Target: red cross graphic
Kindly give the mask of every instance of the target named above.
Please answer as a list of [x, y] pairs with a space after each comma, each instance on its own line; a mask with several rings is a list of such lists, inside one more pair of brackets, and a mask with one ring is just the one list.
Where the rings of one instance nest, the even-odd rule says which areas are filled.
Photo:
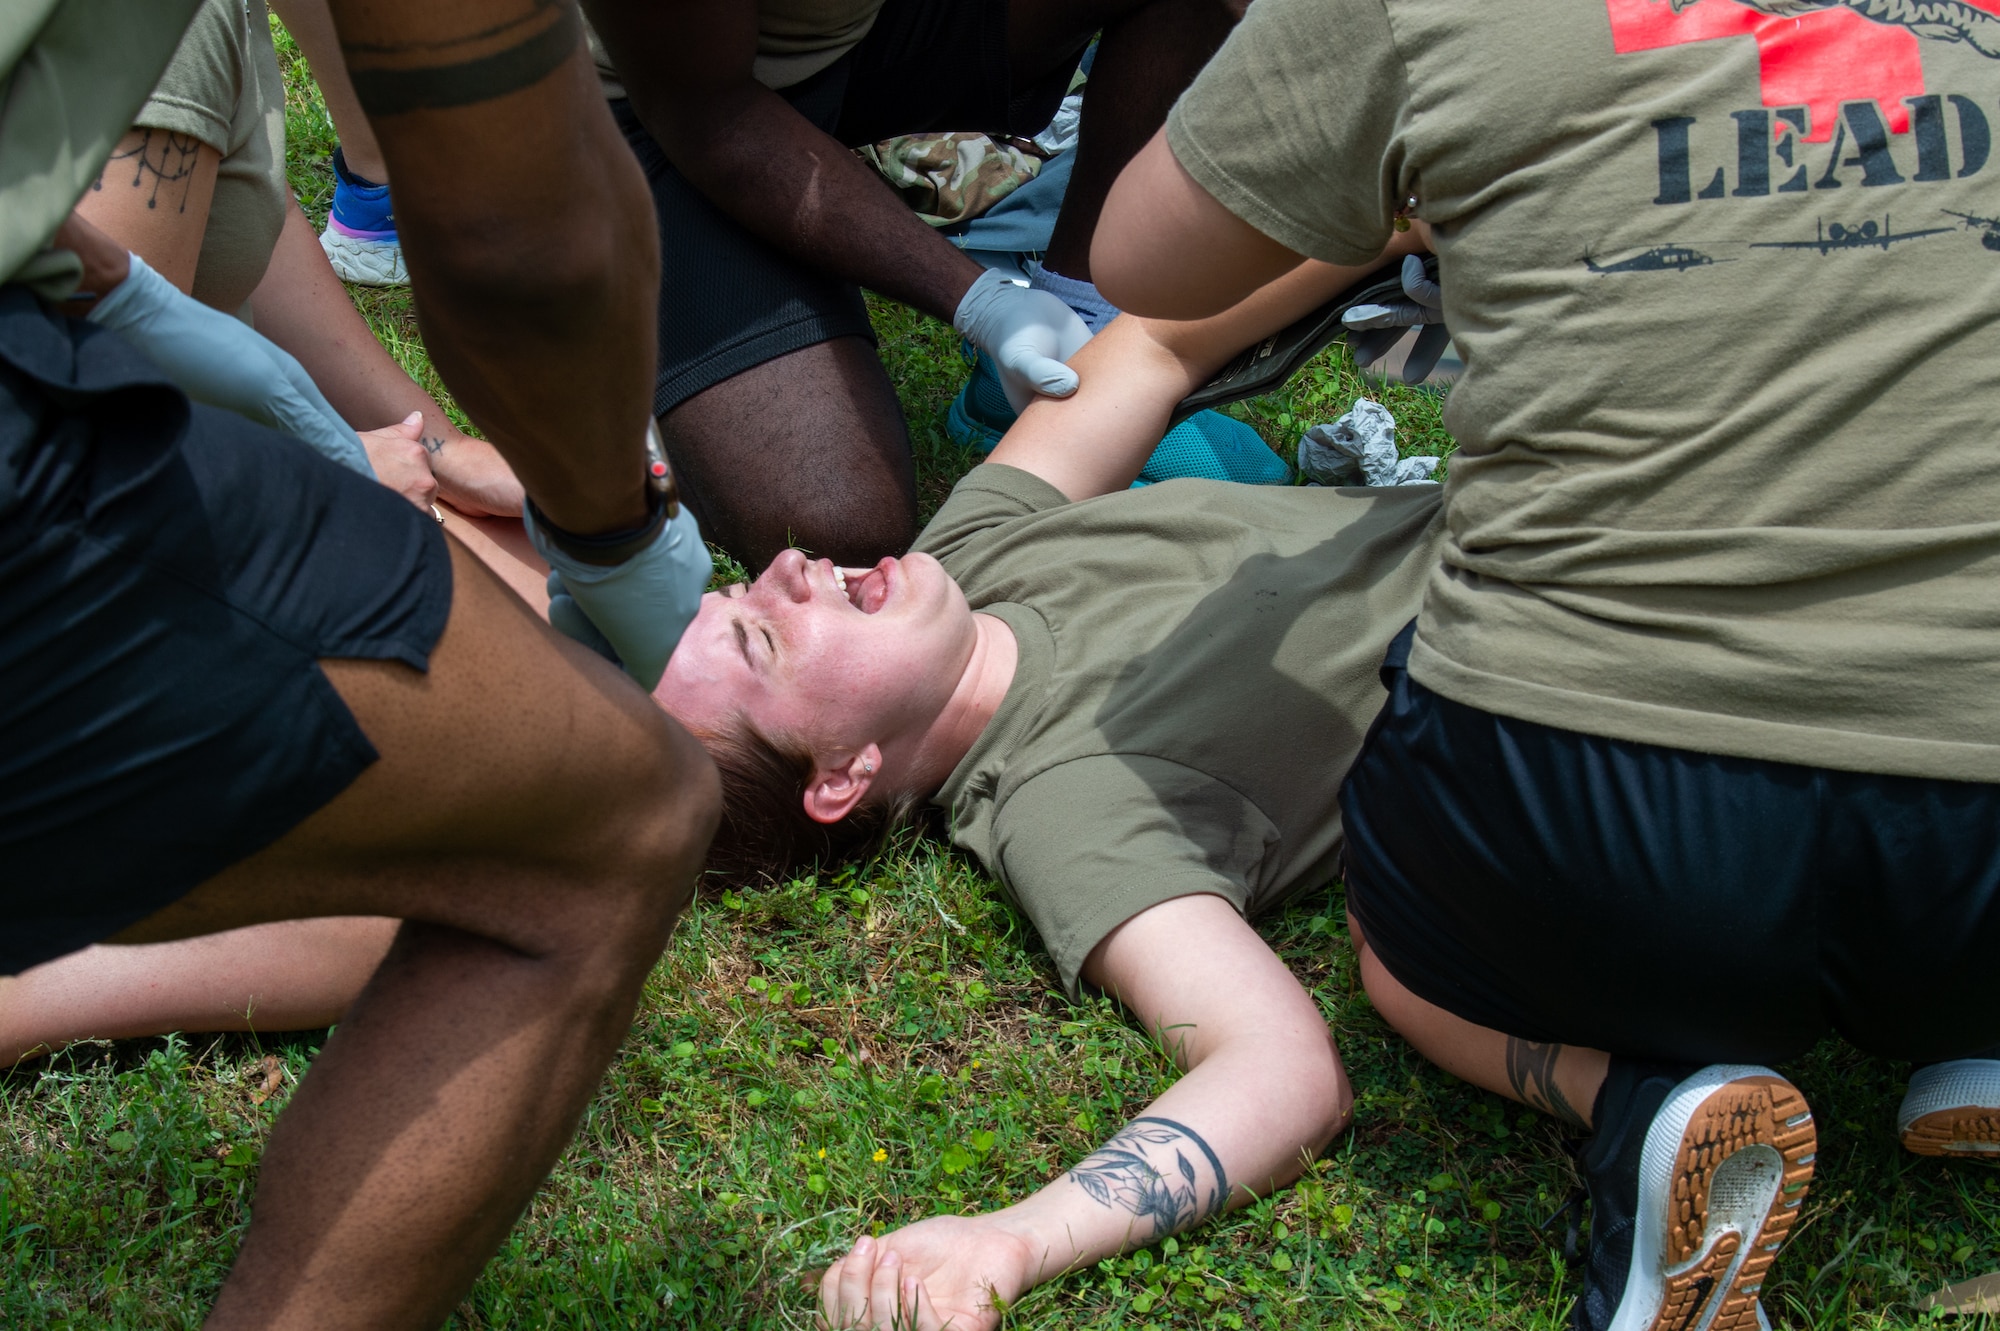
[[[1846, 8], [1831, 8], [1793, 17], [1775, 17], [1731, 0], [1695, 0], [1677, 14], [1668, 0], [1606, 0], [1616, 52], [1621, 54], [1714, 39], [1747, 36], [1757, 43], [1763, 104], [1768, 107], [1806, 106], [1809, 114], [1807, 141], [1825, 142], [1832, 136], [1840, 102], [1872, 98], [1883, 111], [1892, 133], [1908, 132], [1908, 110], [1901, 100], [1925, 92], [1919, 38], [1907, 28], [1873, 22]], [[2000, 0], [1971, 0], [1978, 7], [2000, 14]]]

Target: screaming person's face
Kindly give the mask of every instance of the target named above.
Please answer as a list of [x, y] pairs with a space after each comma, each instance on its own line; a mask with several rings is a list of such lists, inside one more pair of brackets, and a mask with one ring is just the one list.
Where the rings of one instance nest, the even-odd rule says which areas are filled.
[[755, 581], [708, 594], [672, 657], [654, 696], [675, 717], [693, 729], [729, 730], [739, 716], [768, 736], [787, 738], [821, 755], [922, 732], [950, 698], [977, 642], [972, 613], [960, 589], [935, 559], [921, 553], [883, 560], [869, 570], [842, 570], [790, 548]]

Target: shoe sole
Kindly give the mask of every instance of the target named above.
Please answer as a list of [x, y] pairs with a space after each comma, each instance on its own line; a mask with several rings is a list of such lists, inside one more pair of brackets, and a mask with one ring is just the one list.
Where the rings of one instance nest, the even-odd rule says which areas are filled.
[[1769, 1069], [1739, 1066], [1706, 1068], [1674, 1089], [1650, 1126], [1641, 1157], [1641, 1194], [1627, 1294], [1610, 1331], [1757, 1331], [1764, 1320], [1757, 1296], [1767, 1272], [1797, 1220], [1812, 1173], [1817, 1141], [1811, 1114], [1800, 1091]]
[[384, 287], [408, 285], [408, 278], [399, 243], [366, 240], [340, 234], [330, 228], [319, 236], [321, 246], [337, 276], [344, 282], [357, 285]]
[[1921, 1069], [1912, 1079], [1899, 1116], [1899, 1133], [1904, 1148], [1918, 1155], [2000, 1159], [2000, 1060], [1962, 1060]]

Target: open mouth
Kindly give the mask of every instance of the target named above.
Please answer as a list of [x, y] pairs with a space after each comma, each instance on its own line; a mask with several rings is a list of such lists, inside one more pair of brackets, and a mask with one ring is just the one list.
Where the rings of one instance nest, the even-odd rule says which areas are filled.
[[864, 613], [872, 614], [879, 610], [889, 597], [890, 591], [889, 578], [894, 559], [886, 559], [871, 569], [842, 568], [834, 565], [832, 571], [837, 590], [853, 605]]

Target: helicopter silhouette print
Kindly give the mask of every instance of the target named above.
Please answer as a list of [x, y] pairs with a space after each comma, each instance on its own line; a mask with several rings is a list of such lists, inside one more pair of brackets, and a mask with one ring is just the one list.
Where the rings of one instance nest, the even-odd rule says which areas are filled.
[[1600, 265], [1587, 252], [1580, 260], [1590, 272], [1602, 275], [1621, 273], [1666, 272], [1683, 272], [1696, 268], [1734, 261], [1714, 257], [1685, 245], [1666, 244], [1653, 247], [1626, 259]]

